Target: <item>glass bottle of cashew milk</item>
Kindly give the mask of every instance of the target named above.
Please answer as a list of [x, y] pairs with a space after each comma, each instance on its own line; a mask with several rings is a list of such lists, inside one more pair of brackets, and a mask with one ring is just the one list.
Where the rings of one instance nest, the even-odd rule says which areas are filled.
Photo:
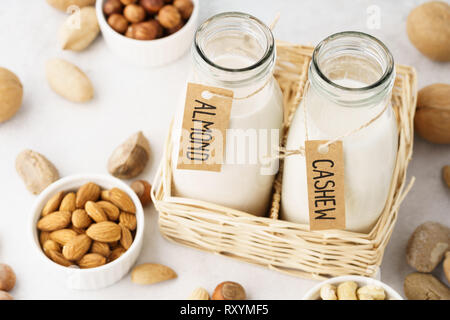
[[276, 53], [272, 32], [267, 26], [254, 17], [241, 13], [233, 12], [216, 15], [202, 24], [197, 31], [192, 50], [192, 73], [188, 82], [218, 88], [230, 89], [234, 93], [226, 138], [223, 163], [219, 172], [183, 169], [178, 169], [177, 165], [180, 155], [177, 151], [180, 143], [184, 101], [180, 102], [180, 109], [175, 119], [172, 139], [173, 195], [205, 201], [235, 209], [259, 216], [265, 215], [268, 211], [274, 177], [278, 170], [278, 160], [272, 157], [279, 145], [283, 116], [281, 91], [273, 76]]
[[[305, 145], [305, 122], [309, 140], [329, 140], [342, 136], [366, 123], [381, 113], [383, 114], [368, 126], [343, 138], [346, 230], [361, 232], [368, 232], [382, 212], [388, 195], [397, 155], [398, 136], [396, 119], [390, 104], [395, 75], [393, 57], [385, 45], [377, 39], [367, 34], [356, 32], [342, 32], [326, 38], [315, 48], [309, 70], [309, 87], [294, 117], [289, 130], [286, 149], [296, 149]], [[293, 154], [285, 159], [283, 178], [281, 207], [283, 219], [299, 223], [309, 224], [308, 198], [305, 157]]]

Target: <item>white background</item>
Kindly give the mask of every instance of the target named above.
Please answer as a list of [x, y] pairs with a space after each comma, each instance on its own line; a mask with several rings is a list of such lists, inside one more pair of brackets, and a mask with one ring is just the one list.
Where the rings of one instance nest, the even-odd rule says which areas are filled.
[[[57, 31], [67, 15], [48, 6], [44, 0], [21, 0], [4, 3], [0, 6], [0, 65], [14, 71], [20, 78], [24, 86], [24, 99], [22, 108], [12, 120], [0, 126], [0, 261], [11, 265], [17, 273], [17, 286], [11, 293], [18, 299], [185, 299], [195, 287], [202, 286], [211, 291], [221, 281], [234, 280], [245, 286], [249, 299], [298, 299], [316, 282], [287, 276], [258, 267], [173, 244], [162, 238], [157, 228], [157, 213], [153, 207], [146, 209], [145, 243], [138, 263], [157, 262], [171, 266], [179, 275], [177, 280], [144, 287], [131, 283], [129, 275], [111, 287], [96, 291], [72, 291], [65, 288], [64, 283], [56, 281], [48, 268], [39, 261], [32, 249], [27, 228], [34, 196], [27, 191], [15, 171], [14, 164], [16, 155], [27, 147], [46, 155], [59, 169], [61, 176], [90, 172], [107, 174], [106, 162], [113, 149], [136, 130], [143, 130], [150, 140], [152, 151], [151, 161], [141, 178], [152, 179], [157, 167], [165, 137], [187, 74], [190, 59], [188, 55], [171, 65], [153, 70], [130, 66], [117, 59], [108, 49], [100, 36], [86, 51], [80, 53], [64, 52], [57, 47]], [[202, 0], [200, 11], [200, 21], [222, 11], [241, 11], [253, 14], [269, 24], [278, 11], [282, 15], [275, 31], [275, 38], [305, 44], [316, 44], [327, 35], [344, 30], [358, 30], [371, 33], [386, 43], [394, 55], [396, 62], [415, 66], [419, 76], [419, 87], [437, 82], [449, 82], [450, 63], [435, 63], [420, 54], [410, 43], [406, 35], [405, 24], [408, 12], [422, 1], [383, 1], [305, 0], [301, 1], [247, 0]], [[408, 173], [417, 177], [416, 184], [401, 207], [399, 218], [382, 265], [382, 280], [403, 294], [403, 279], [412, 269], [405, 263], [405, 247], [408, 238], [417, 225], [430, 219], [450, 225], [450, 190], [446, 189], [441, 177], [441, 167], [450, 163], [450, 146], [431, 145], [416, 136], [414, 155]], [[45, 81], [44, 62], [52, 57], [63, 57], [81, 67], [91, 79], [95, 87], [95, 98], [87, 104], [76, 104], [66, 101], [51, 91]], [[381, 10], [381, 26], [377, 31], [367, 28], [367, 7], [376, 4]]]

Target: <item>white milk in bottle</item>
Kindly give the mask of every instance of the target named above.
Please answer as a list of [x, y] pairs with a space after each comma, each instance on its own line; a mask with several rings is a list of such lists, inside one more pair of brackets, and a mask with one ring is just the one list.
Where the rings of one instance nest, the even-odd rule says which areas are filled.
[[249, 15], [241, 13], [223, 13], [211, 18], [200, 26], [197, 32], [193, 49], [193, 68], [189, 82], [232, 90], [235, 98], [232, 102], [231, 115], [226, 136], [226, 147], [223, 164], [220, 172], [181, 169], [177, 169], [179, 143], [184, 100], [180, 105], [174, 126], [172, 159], [173, 173], [173, 194], [177, 196], [206, 201], [261, 216], [267, 213], [271, 196], [273, 180], [278, 168], [278, 160], [267, 160], [275, 151], [279, 143], [283, 117], [281, 91], [272, 74], [276, 56], [273, 36], [269, 28], [257, 19]]
[[[345, 177], [345, 207], [346, 229], [359, 232], [369, 232], [384, 208], [390, 187], [397, 154], [398, 135], [395, 115], [390, 104], [391, 93], [395, 76], [393, 59], [387, 48], [378, 40], [366, 34], [355, 32], [343, 32], [329, 37], [320, 43], [315, 49], [309, 71], [309, 88], [296, 112], [289, 130], [286, 149], [297, 149], [305, 145], [307, 129], [308, 140], [329, 140], [342, 136], [363, 125], [381, 113], [381, 116], [368, 126], [343, 138]], [[309, 224], [308, 198], [306, 175], [305, 158], [299, 154], [286, 157], [283, 175], [282, 196], [281, 206], [283, 219], [304, 224]]]

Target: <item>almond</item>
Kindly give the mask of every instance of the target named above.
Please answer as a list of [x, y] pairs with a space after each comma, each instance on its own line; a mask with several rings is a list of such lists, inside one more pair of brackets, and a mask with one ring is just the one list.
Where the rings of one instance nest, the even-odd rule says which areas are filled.
[[91, 219], [85, 210], [81, 209], [76, 209], [72, 214], [72, 223], [74, 227], [79, 228], [87, 228], [92, 224], [92, 220]]
[[48, 240], [50, 240], [50, 232], [45, 231], [41, 231], [39, 235], [40, 244], [42, 245]]
[[63, 229], [55, 231], [54, 231], [50, 233], [50, 239], [58, 243], [59, 244], [64, 245], [70, 241], [70, 240], [78, 235], [74, 230], [68, 229]]
[[121, 235], [120, 242], [123, 248], [127, 250], [130, 248], [133, 242], [133, 238], [131, 233], [129, 229], [124, 226], [120, 224], [121, 230]]
[[111, 242], [119, 240], [121, 237], [121, 230], [120, 226], [115, 223], [107, 221], [103, 221], [105, 222], [101, 222], [93, 224], [88, 228], [86, 232], [89, 237], [94, 240], [102, 242]]
[[60, 211], [67, 211], [71, 212], [75, 211], [76, 207], [75, 200], [76, 200], [76, 196], [75, 193], [71, 192], [64, 197], [59, 208]]
[[122, 247], [118, 247], [111, 251], [111, 253], [108, 258], [108, 261], [111, 262], [117, 259], [127, 251]]
[[[132, 200], [128, 195], [127, 193], [122, 190], [117, 188], [114, 188], [106, 192], [105, 195], [106, 198], [120, 209], [127, 212], [135, 214], [136, 212], [136, 208]], [[102, 192], [102, 196], [103, 198], [103, 194]]]
[[48, 240], [44, 242], [43, 247], [44, 253], [49, 254], [47, 253], [51, 250], [59, 252], [61, 252], [61, 246], [56, 242], [52, 240]]
[[42, 216], [45, 216], [53, 212], [57, 211], [62, 201], [64, 196], [64, 192], [62, 191], [61, 191], [52, 196], [47, 202], [44, 207], [42, 211]]
[[107, 257], [110, 255], [111, 251], [108, 244], [96, 241], [95, 240], [92, 244], [90, 252], [99, 254], [105, 257]]
[[65, 245], [64, 246], [62, 252], [65, 258], [69, 260], [78, 260], [80, 259], [88, 252], [91, 245], [92, 241], [87, 235], [82, 234], [73, 238]]
[[188, 300], [210, 300], [210, 298], [209, 294], [205, 288], [199, 287], [194, 290], [189, 297]]
[[176, 278], [177, 274], [170, 268], [166, 266], [159, 264], [150, 263], [146, 263], [135, 267], [132, 272], [131, 278], [134, 283], [145, 285], [143, 284], [151, 284], [160, 282]]
[[71, 213], [67, 211], [58, 211], [53, 213], [52, 213], [45, 216], [40, 219], [37, 224], [37, 228], [42, 231], [53, 231], [65, 228], [70, 223], [71, 219]]
[[55, 263], [68, 267], [72, 265], [72, 263], [66, 259], [64, 257], [60, 252], [52, 250], [51, 250], [47, 253], [49, 257], [49, 258], [55, 262]]
[[85, 255], [78, 261], [78, 264], [81, 269], [92, 268], [98, 267], [105, 264], [107, 259], [103, 256], [99, 254], [95, 253], [89, 253]]
[[136, 216], [133, 214], [123, 212], [120, 214], [119, 221], [120, 223], [129, 229], [134, 231], [135, 230], [137, 225]]
[[107, 216], [101, 207], [94, 202], [90, 201], [87, 201], [85, 205], [85, 209], [87, 213], [94, 221], [98, 223], [99, 222], [108, 221], [108, 217]]
[[78, 228], [74, 226], [73, 227], [72, 225], [71, 230], [75, 231], [78, 235], [83, 234], [85, 234], [85, 232], [86, 234], [85, 229], [81, 228]]
[[89, 182], [80, 187], [76, 195], [76, 207], [79, 208], [84, 208], [85, 205], [87, 201], [95, 201], [99, 198], [100, 194], [100, 188], [97, 184], [90, 182]]
[[118, 220], [120, 212], [119, 208], [110, 202], [108, 201], [99, 201], [98, 200], [97, 205], [101, 207], [108, 217], [109, 220], [114, 221]]

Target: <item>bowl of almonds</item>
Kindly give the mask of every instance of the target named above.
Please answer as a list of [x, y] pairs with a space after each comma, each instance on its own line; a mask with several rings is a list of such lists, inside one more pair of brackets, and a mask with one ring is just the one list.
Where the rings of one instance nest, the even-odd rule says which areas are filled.
[[144, 221], [144, 215], [142, 206], [135, 192], [123, 182], [113, 177], [100, 175], [72, 175], [59, 180], [50, 185], [39, 195], [33, 208], [31, 217], [32, 241], [40, 259], [55, 270], [70, 289], [97, 289], [111, 285], [121, 279], [130, 269], [134, 264], [140, 252], [143, 243]]
[[109, 48], [118, 56], [132, 64], [140, 66], [161, 66], [177, 59], [183, 55], [191, 45], [197, 26], [199, 0], [98, 0], [96, 4], [97, 19], [104, 38]]

